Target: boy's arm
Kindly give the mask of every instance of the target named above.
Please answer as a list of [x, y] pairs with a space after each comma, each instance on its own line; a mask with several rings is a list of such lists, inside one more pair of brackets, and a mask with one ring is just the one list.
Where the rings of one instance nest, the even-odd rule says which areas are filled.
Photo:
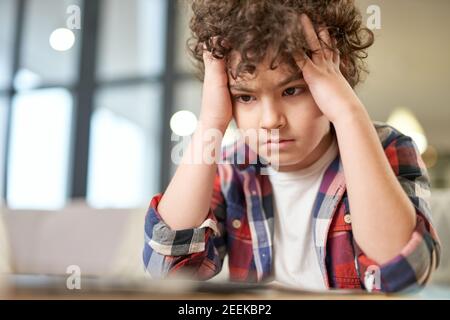
[[224, 221], [225, 217], [225, 203], [221, 190], [217, 162], [215, 156], [220, 155], [222, 136], [232, 116], [231, 101], [228, 89], [228, 77], [225, 70], [224, 60], [216, 59], [210, 53], [204, 50], [205, 74], [201, 114], [199, 123], [185, 152], [182, 161], [164, 194], [159, 194], [152, 199], [145, 221], [145, 240], [143, 257], [146, 270], [154, 277], [163, 277], [176, 274], [186, 274], [201, 279], [208, 279], [220, 271], [225, 251]]
[[[355, 93], [340, 71], [340, 57], [338, 52], [331, 50], [332, 40], [327, 30], [323, 28], [317, 34], [309, 17], [303, 14], [300, 19], [307, 42], [313, 53], [311, 58], [305, 56], [299, 62], [299, 66], [303, 72], [303, 76], [316, 103], [325, 116], [332, 122], [335, 127], [341, 158], [343, 164], [352, 217], [353, 233], [357, 242], [366, 253], [379, 263], [383, 263], [396, 256], [409, 240], [415, 227], [416, 219], [414, 207], [402, 188], [390, 166], [368, 113]], [[319, 41], [318, 35], [330, 47], [329, 49]]]
[[348, 114], [334, 122], [344, 170], [352, 217], [353, 234], [357, 243], [367, 255], [380, 264], [387, 262], [399, 254], [409, 241], [416, 225], [416, 214], [414, 206], [400, 184], [385, 154], [375, 129], [365, 109], [361, 106], [351, 111], [344, 112]]
[[224, 59], [214, 59], [211, 53], [204, 50], [205, 76], [203, 90], [202, 107], [198, 126], [184, 155], [181, 163], [177, 169], [158, 206], [159, 213], [167, 225], [174, 230], [188, 229], [200, 226], [208, 213], [213, 187], [213, 183], [217, 167], [216, 161], [209, 162], [206, 158], [208, 154], [207, 150], [213, 150], [220, 153], [222, 137], [232, 117], [231, 99], [228, 89], [228, 77], [226, 73]]
[[431, 212], [429, 200], [430, 196], [430, 186], [429, 177], [425, 165], [420, 157], [420, 153], [411, 138], [402, 134], [388, 125], [376, 125], [378, 133], [382, 140], [385, 155], [396, 177], [410, 201], [414, 205], [416, 220], [414, 231], [407, 243], [395, 257], [383, 264], [378, 263], [365, 253], [355, 241], [356, 254], [361, 280], [367, 288], [373, 287], [374, 289], [389, 292], [395, 292], [407, 288], [420, 286], [428, 282], [431, 274], [439, 263], [440, 251], [439, 239], [431, 222]]
[[219, 173], [217, 172], [213, 186], [213, 194], [208, 215], [204, 223], [197, 228], [181, 230], [173, 230], [162, 220], [157, 208], [163, 194], [157, 194], [151, 201], [145, 220], [145, 238], [143, 258], [146, 271], [154, 278], [164, 278], [168, 276], [184, 276], [203, 280], [208, 279], [220, 272], [226, 252], [226, 232], [225, 228], [226, 206], [222, 192]]
[[[313, 53], [311, 59], [307, 56], [299, 57], [298, 63], [316, 103], [323, 113], [333, 124], [335, 128], [345, 175], [347, 190], [352, 217], [352, 228], [355, 241], [362, 251], [375, 265], [387, 265], [393, 273], [400, 273], [409, 268], [409, 272], [414, 274], [410, 279], [410, 285], [427, 276], [437, 261], [439, 249], [436, 237], [428, 222], [428, 228], [423, 227], [424, 218], [428, 218], [427, 212], [420, 212], [419, 208], [414, 206], [414, 194], [409, 198], [406, 191], [420, 193], [420, 185], [415, 183], [401, 184], [399, 180], [408, 178], [408, 173], [403, 172], [397, 177], [391, 165], [401, 160], [421, 159], [410, 142], [409, 147], [403, 149], [403, 159], [388, 159], [367, 111], [340, 71], [340, 61], [339, 52], [331, 50], [333, 41], [325, 27], [318, 32], [319, 36], [328, 47], [320, 43], [311, 21], [305, 14], [300, 19], [307, 41]], [[413, 271], [407, 264], [414, 260], [416, 265]], [[420, 268], [423, 272], [414, 275]], [[402, 259], [406, 254], [409, 259]], [[410, 166], [418, 163], [410, 162]]]
[[422, 285], [428, 281], [439, 260], [440, 250], [438, 238], [431, 223], [431, 213], [429, 205], [430, 187], [427, 172], [418, 150], [411, 138], [394, 131], [390, 136], [384, 151], [372, 122], [368, 120], [368, 115], [359, 119], [356, 111], [354, 121], [335, 123], [344, 170], [352, 222], [352, 230], [357, 247], [358, 262], [363, 282], [366, 286], [368, 268], [376, 266], [380, 272], [380, 289], [384, 291], [398, 291], [413, 285]]

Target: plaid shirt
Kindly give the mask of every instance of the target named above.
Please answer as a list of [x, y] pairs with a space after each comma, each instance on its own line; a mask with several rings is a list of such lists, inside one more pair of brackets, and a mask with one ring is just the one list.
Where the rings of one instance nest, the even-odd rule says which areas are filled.
[[[204, 280], [208, 279], [220, 272], [224, 258], [227, 253], [231, 281], [259, 282], [272, 280], [274, 213], [272, 188], [268, 176], [260, 173], [264, 166], [256, 155], [243, 143], [230, 150], [224, 150], [226, 162], [218, 165], [210, 211], [203, 224], [199, 228], [173, 231], [165, 224], [156, 208], [163, 194], [158, 194], [151, 200], [145, 221], [145, 241], [143, 258], [146, 270], [152, 276], [158, 278], [181, 274]], [[410, 240], [397, 256], [383, 265], [379, 265], [364, 253], [353, 239], [350, 210], [343, 169], [339, 154], [325, 171], [313, 208], [313, 232], [317, 257], [326, 285], [330, 288], [364, 288], [369, 291], [374, 290], [392, 292], [423, 285], [428, 281], [432, 272], [438, 265], [440, 253], [439, 239], [431, 223], [431, 214], [429, 205], [430, 187], [428, 175], [423, 162], [412, 139], [382, 123], [374, 123], [387, 157], [401, 185], [416, 208], [417, 224]], [[231, 160], [245, 156], [244, 164], [233, 164]], [[293, 253], [298, 255], [301, 259], [301, 252]]]

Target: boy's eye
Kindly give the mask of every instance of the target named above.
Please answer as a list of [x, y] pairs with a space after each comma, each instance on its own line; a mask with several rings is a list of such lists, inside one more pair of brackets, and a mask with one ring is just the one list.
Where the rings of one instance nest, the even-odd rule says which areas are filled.
[[234, 98], [237, 102], [244, 103], [250, 103], [253, 99], [253, 97], [248, 95], [238, 95], [240, 96], [235, 96]]
[[304, 88], [298, 87], [292, 87], [287, 89], [283, 92], [283, 96], [291, 96], [300, 94], [305, 91]]

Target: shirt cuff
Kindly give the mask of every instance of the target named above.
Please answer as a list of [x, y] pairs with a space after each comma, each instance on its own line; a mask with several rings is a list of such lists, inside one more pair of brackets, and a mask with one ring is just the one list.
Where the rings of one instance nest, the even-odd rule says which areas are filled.
[[161, 193], [153, 197], [150, 204], [146, 218], [146, 232], [148, 236], [148, 243], [151, 248], [158, 253], [168, 256], [178, 256], [187, 255], [204, 251], [206, 246], [205, 244], [210, 235], [221, 236], [217, 224], [217, 220], [210, 208], [210, 210], [204, 222], [199, 227], [181, 230], [172, 230], [163, 220], [157, 210], [157, 207], [162, 197]]
[[440, 247], [433, 228], [423, 216], [418, 213], [416, 227], [409, 241], [397, 256], [382, 265], [378, 264], [363, 253], [361, 249], [356, 245], [358, 252], [357, 257], [360, 275], [366, 290], [371, 291], [398, 292], [407, 288], [420, 286], [426, 283], [429, 279], [433, 270], [437, 267], [440, 254]]

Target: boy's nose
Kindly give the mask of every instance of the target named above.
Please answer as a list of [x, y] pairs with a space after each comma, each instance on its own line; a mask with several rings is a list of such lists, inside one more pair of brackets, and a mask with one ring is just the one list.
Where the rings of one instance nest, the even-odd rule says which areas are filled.
[[280, 129], [286, 125], [286, 119], [284, 114], [281, 109], [277, 107], [276, 103], [270, 101], [264, 103], [261, 110], [260, 121], [260, 125], [262, 129], [270, 130], [273, 129]]

